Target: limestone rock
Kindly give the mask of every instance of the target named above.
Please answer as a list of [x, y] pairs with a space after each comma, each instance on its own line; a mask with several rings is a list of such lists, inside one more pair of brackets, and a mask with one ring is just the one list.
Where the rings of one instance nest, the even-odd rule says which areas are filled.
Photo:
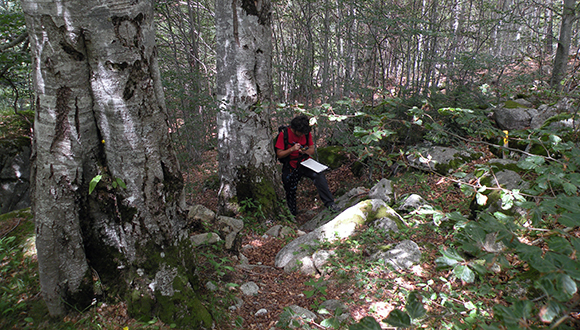
[[212, 224], [216, 217], [216, 213], [202, 205], [194, 205], [189, 208], [188, 217], [189, 221], [196, 221], [194, 220], [200, 221], [205, 224]]
[[217, 219], [217, 229], [222, 237], [226, 236], [225, 237], [225, 248], [229, 250], [234, 247], [234, 242], [236, 238], [238, 233], [243, 229], [244, 225], [243, 221], [238, 219], [233, 218], [224, 216], [219, 216]]
[[200, 234], [192, 236], [190, 238], [194, 245], [199, 246], [199, 245], [212, 244], [221, 241], [221, 239], [218, 234], [212, 233], [208, 233], [204, 234]]
[[[368, 190], [362, 187], [352, 189], [348, 192], [335, 200], [336, 205], [342, 210], [347, 208], [358, 203], [362, 199], [367, 197]], [[301, 230], [307, 231], [311, 231], [329, 222], [334, 218], [334, 214], [327, 211], [323, 211], [310, 220], [300, 227]]]
[[385, 252], [380, 251], [374, 254], [369, 258], [372, 260], [384, 260], [385, 263], [390, 265], [399, 270], [402, 269], [407, 269], [413, 266], [413, 264], [420, 262], [421, 253], [419, 248], [417, 244], [410, 240], [405, 240], [400, 243], [390, 250]]
[[454, 148], [437, 146], [432, 146], [427, 148], [422, 148], [418, 150], [418, 154], [411, 154], [407, 156], [408, 161], [416, 167], [428, 171], [435, 171], [441, 174], [446, 175], [466, 162], [480, 158], [482, 154], [478, 152], [469, 152], [465, 150], [458, 150]]
[[240, 287], [240, 289], [244, 295], [249, 296], [253, 296], [258, 294], [259, 290], [259, 288], [257, 284], [253, 282], [249, 282], [242, 284]]
[[331, 221], [307, 234], [294, 240], [281, 249], [277, 255], [275, 261], [275, 266], [279, 268], [284, 268], [297, 254], [305, 252], [308, 250], [317, 248], [320, 241], [333, 241], [339, 239], [348, 237], [354, 233], [357, 227], [368, 221], [372, 221], [378, 218], [388, 217], [396, 221], [402, 221], [402, 218], [382, 200], [373, 199], [360, 202], [342, 212]]
[[387, 179], [383, 178], [369, 191], [368, 196], [369, 199], [380, 199], [384, 201], [388, 204], [392, 204], [393, 198], [394, 200], [394, 195], [391, 181]]

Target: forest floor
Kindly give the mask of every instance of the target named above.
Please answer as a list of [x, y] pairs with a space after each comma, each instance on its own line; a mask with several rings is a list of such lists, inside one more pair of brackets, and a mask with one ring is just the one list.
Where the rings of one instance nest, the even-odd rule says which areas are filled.
[[[221, 279], [239, 285], [248, 282], [255, 282], [261, 289], [257, 296], [245, 297], [238, 291], [235, 296], [243, 299], [244, 303], [241, 308], [234, 311], [228, 321], [243, 320], [239, 329], [273, 329], [280, 319], [284, 308], [294, 304], [316, 312], [316, 307], [325, 300], [334, 299], [347, 303], [351, 315], [357, 321], [366, 316], [372, 316], [379, 320], [385, 319], [393, 309], [399, 306], [401, 292], [419, 289], [432, 279], [450, 278], [450, 271], [436, 270], [435, 259], [439, 256], [438, 247], [448, 245], [449, 235], [435, 227], [430, 219], [414, 219], [416, 229], [406, 237], [421, 246], [423, 254], [421, 264], [401, 273], [379, 271], [354, 263], [350, 265], [342, 264], [342, 269], [334, 271], [334, 275], [316, 276], [305, 275], [298, 272], [288, 273], [274, 267], [275, 255], [289, 240], [262, 236], [265, 231], [275, 224], [288, 225], [297, 229], [324, 209], [318, 198], [316, 189], [309, 179], [304, 179], [299, 183], [298, 198], [299, 214], [293, 223], [273, 221], [263, 224], [246, 225], [243, 235], [244, 254], [252, 265], [263, 265], [250, 271], [240, 268]], [[403, 170], [391, 177], [396, 197], [417, 193], [434, 205], [440, 206], [444, 212], [458, 211], [467, 212], [469, 203], [454, 182], [437, 174]], [[208, 179], [217, 172], [217, 162], [207, 162], [193, 167], [185, 174], [187, 184], [195, 193], [190, 194], [190, 203], [203, 205], [216, 211], [217, 201], [217, 191], [208, 188]], [[360, 187], [370, 188], [382, 178], [379, 173], [357, 178], [345, 164], [337, 169], [326, 172], [329, 188], [337, 197], [353, 188]], [[463, 291], [461, 281], [438, 281], [436, 291]], [[361, 257], [369, 255], [363, 238], [352, 250]], [[437, 314], [445, 312], [443, 307], [433, 304], [430, 308], [430, 313]], [[324, 283], [323, 288], [312, 295], [305, 293], [316, 289], [314, 282]], [[492, 156], [488, 151], [482, 150], [488, 156], [470, 164], [483, 163]], [[269, 311], [266, 315], [256, 316], [256, 312], [263, 307]], [[399, 240], [392, 238], [383, 240], [383, 244], [395, 244]], [[215, 152], [208, 152], [203, 159], [215, 159]], [[313, 321], [308, 327], [315, 329], [321, 326]], [[478, 299], [465, 293], [464, 299]], [[216, 275], [210, 271], [207, 275], [208, 280]], [[490, 300], [488, 306], [492, 306], [498, 301]], [[399, 283], [394, 286], [390, 284], [380, 288], [385, 283]], [[398, 284], [403, 287], [402, 291], [397, 289]], [[503, 294], [499, 290], [497, 298]]]
[[[488, 275], [485, 281], [468, 284], [456, 279], [450, 270], [437, 269], [435, 259], [441, 255], [439, 249], [452, 243], [454, 230], [452, 226], [435, 225], [429, 216], [403, 215], [410, 229], [387, 237], [376, 234], [365, 234], [365, 227], [355, 236], [340, 242], [344, 258], [333, 263], [333, 271], [328, 275], [309, 276], [297, 272], [287, 273], [274, 267], [275, 255], [291, 238], [263, 238], [264, 232], [277, 223], [297, 229], [324, 209], [311, 182], [305, 178], [299, 185], [298, 204], [301, 211], [295, 221], [275, 219], [267, 221], [244, 217], [245, 227], [241, 235], [244, 254], [252, 265], [261, 265], [250, 270], [238, 267], [239, 262], [235, 254], [212, 247], [202, 248], [197, 264], [202, 286], [200, 292], [216, 321], [216, 329], [272, 329], [284, 318], [284, 308], [294, 304], [315, 312], [324, 300], [337, 299], [344, 303], [355, 322], [369, 315], [379, 321], [385, 319], [393, 309], [403, 309], [408, 292], [418, 289], [427, 300], [425, 307], [428, 315], [417, 326], [429, 329], [449, 329], [455, 323], [462, 329], [472, 328], [478, 320], [491, 314], [493, 305], [507, 305], [505, 298], [516, 294], [509, 284], [513, 274], [505, 270]], [[12, 266], [5, 251], [2, 251], [0, 286], [28, 275], [30, 280], [14, 300], [14, 304], [26, 304], [10, 323], [12, 329], [50, 329], [55, 328], [70, 329], [170, 329], [175, 327], [155, 320], [148, 322], [139, 322], [131, 318], [124, 303], [108, 304], [99, 302], [87, 310], [67, 316], [64, 321], [46, 321], [38, 291], [37, 266], [33, 255], [29, 261], [20, 261]], [[458, 211], [466, 215], [470, 202], [451, 179], [432, 173], [426, 173], [403, 167], [399, 172], [391, 176], [396, 198], [413, 193], [419, 194], [433, 205], [441, 207], [443, 212]], [[217, 154], [209, 150], [204, 156], [205, 162], [183, 167], [189, 204], [201, 204], [215, 211], [217, 203]], [[382, 265], [365, 261], [374, 245], [392, 245], [409, 238], [418, 244], [422, 253], [421, 262], [408, 270], [395, 272]], [[347, 165], [327, 172], [326, 178], [336, 198], [355, 187], [371, 187], [383, 177], [378, 173], [356, 178]], [[29, 234], [33, 233], [30, 217], [21, 216], [8, 219], [0, 219], [0, 238], [4, 239], [25, 225]], [[246, 298], [238, 288], [246, 282], [254, 282], [261, 288], [258, 295]], [[301, 329], [322, 329], [321, 320], [304, 322]], [[493, 155], [483, 149], [486, 157], [469, 164], [472, 169], [475, 164], [485, 162]], [[234, 305], [236, 297], [243, 300], [243, 306], [232, 311], [227, 308]], [[220, 289], [211, 292], [204, 285], [209, 281], [215, 282]], [[265, 315], [256, 316], [257, 311], [264, 308], [268, 311]], [[514, 267], [518, 267], [517, 260], [511, 260]], [[389, 328], [382, 322], [382, 329]], [[343, 324], [340, 329], [348, 328]]]

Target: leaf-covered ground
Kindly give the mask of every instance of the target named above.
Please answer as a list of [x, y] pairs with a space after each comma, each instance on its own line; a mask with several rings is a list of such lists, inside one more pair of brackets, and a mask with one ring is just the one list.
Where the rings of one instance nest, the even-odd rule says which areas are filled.
[[[271, 329], [284, 317], [283, 308], [294, 304], [313, 311], [325, 300], [336, 299], [345, 303], [355, 322], [369, 315], [379, 321], [385, 319], [393, 309], [403, 309], [409, 292], [417, 290], [423, 295], [427, 316], [415, 324], [420, 327], [430, 329], [444, 329], [454, 327], [458, 329], [471, 329], [484, 319], [492, 316], [492, 307], [498, 304], [507, 305], [506, 297], [517, 297], [520, 293], [510, 283], [515, 273], [511, 270], [526, 266], [515, 260], [509, 260], [514, 268], [500, 271], [469, 284], [458, 279], [448, 270], [437, 269], [435, 259], [441, 256], [439, 251], [453, 242], [454, 228], [444, 223], [437, 227], [429, 216], [404, 215], [410, 228], [387, 237], [367, 228], [361, 228], [360, 234], [328, 247], [337, 251], [338, 257], [332, 260], [328, 275], [315, 277], [294, 273], [288, 274], [274, 267], [275, 255], [290, 239], [261, 237], [263, 233], [274, 224], [282, 224], [297, 228], [323, 209], [312, 182], [306, 179], [300, 183], [298, 198], [300, 213], [295, 222], [276, 219], [256, 219], [246, 215], [246, 226], [242, 234], [243, 253], [255, 267], [251, 269], [238, 268], [237, 256], [211, 247], [201, 248], [198, 263], [199, 276], [202, 281], [201, 292], [217, 322], [216, 329]], [[12, 318], [0, 322], [0, 328], [50, 329], [55, 327], [67, 329], [169, 329], [172, 325], [164, 325], [157, 321], [139, 322], [129, 317], [125, 304], [96, 302], [94, 306], [80, 313], [72, 313], [60, 322], [48, 320], [38, 292], [34, 253], [23, 255], [19, 249], [9, 253], [3, 253], [1, 284], [6, 287], [27, 275], [29, 285], [13, 298], [14, 303], [24, 304]], [[397, 198], [413, 193], [420, 194], [434, 206], [440, 206], [444, 212], [459, 211], [466, 214], [470, 202], [451, 179], [403, 167], [391, 177]], [[215, 152], [207, 152], [204, 163], [194, 165], [184, 173], [189, 202], [200, 204], [215, 210], [217, 202], [217, 168]], [[420, 246], [422, 254], [421, 262], [407, 271], [396, 272], [378, 263], [369, 263], [366, 259], [376, 245], [390, 246], [404, 239], [411, 239]], [[347, 166], [326, 173], [330, 188], [337, 196], [355, 187], [362, 186], [369, 188], [381, 178], [376, 175], [355, 177]], [[14, 234], [25, 224], [30, 225], [24, 232], [32, 234], [30, 218], [20, 216], [2, 220], [0, 228], [0, 237], [4, 238]], [[238, 286], [251, 280], [261, 288], [258, 296], [244, 297]], [[321, 319], [303, 324], [302, 328], [321, 329]], [[204, 284], [212, 280], [220, 289], [216, 291], [207, 290]], [[232, 311], [227, 308], [236, 304], [235, 297], [243, 300], [243, 306]], [[12, 286], [11, 292], [5, 288], [4, 295], [17, 292], [18, 288]], [[260, 308], [268, 311], [265, 315], [255, 316]]]

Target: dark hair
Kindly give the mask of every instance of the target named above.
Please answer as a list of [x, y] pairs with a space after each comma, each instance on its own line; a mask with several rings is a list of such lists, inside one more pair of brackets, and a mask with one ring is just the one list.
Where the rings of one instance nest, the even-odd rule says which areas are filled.
[[290, 126], [294, 131], [307, 135], [311, 130], [308, 117], [305, 115], [299, 115], [292, 119]]

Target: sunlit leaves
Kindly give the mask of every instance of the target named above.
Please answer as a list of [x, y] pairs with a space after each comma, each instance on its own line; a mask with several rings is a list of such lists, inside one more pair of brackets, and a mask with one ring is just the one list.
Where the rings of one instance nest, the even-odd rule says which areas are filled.
[[93, 192], [97, 185], [100, 181], [102, 179], [102, 175], [97, 175], [90, 181], [89, 186], [89, 194], [91, 194]]
[[350, 325], [348, 330], [380, 330], [382, 329], [380, 325], [373, 317], [367, 316], [363, 318], [358, 322], [358, 323]]

